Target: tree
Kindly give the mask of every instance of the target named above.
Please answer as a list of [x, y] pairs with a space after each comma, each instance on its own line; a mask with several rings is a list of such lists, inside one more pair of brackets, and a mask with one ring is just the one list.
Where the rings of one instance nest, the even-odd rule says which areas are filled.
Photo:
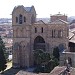
[[55, 59], [56, 57], [59, 61], [60, 54], [59, 53], [59, 48], [57, 47], [55, 47], [53, 51], [53, 55]]
[[51, 59], [46, 66], [47, 70], [46, 72], [48, 72], [48, 73], [52, 71], [54, 68], [55, 67], [59, 65], [59, 63], [57, 59], [55, 58], [51, 58]]
[[46, 52], [43, 51], [45, 50], [37, 49], [39, 50], [35, 50], [34, 53], [34, 59], [37, 65], [38, 65], [41, 64], [39, 65], [44, 64], [50, 60], [50, 54]]
[[5, 70], [7, 66], [6, 65], [6, 61], [4, 53], [5, 49], [5, 46], [2, 39], [1, 40], [1, 35], [0, 38], [0, 71], [4, 71]]
[[[48, 67], [50, 66], [47, 66], [47, 65], [51, 58], [50, 57], [50, 53], [43, 51], [45, 50], [37, 49], [39, 50], [35, 50], [34, 53], [35, 61], [37, 65], [36, 66], [36, 70], [35, 68], [34, 72], [50, 72], [50, 69]], [[49, 70], [48, 71], [48, 69], [49, 69]]]
[[43, 52], [43, 50], [39, 49], [35, 50], [34, 51], [34, 63], [37, 67], [40, 63], [41, 65], [41, 55]]
[[50, 53], [43, 51], [45, 50], [37, 49], [39, 50], [34, 50], [34, 58], [36, 59], [34, 59], [36, 63], [36, 67], [34, 71], [35, 72], [39, 72], [48, 73], [52, 70], [53, 70], [55, 66], [59, 65], [58, 59], [50, 56]]

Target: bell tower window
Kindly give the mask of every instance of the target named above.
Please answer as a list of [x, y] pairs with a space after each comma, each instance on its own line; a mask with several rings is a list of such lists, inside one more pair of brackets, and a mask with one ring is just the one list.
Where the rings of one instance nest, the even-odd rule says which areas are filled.
[[22, 24], [22, 15], [20, 13], [19, 18], [19, 24]]

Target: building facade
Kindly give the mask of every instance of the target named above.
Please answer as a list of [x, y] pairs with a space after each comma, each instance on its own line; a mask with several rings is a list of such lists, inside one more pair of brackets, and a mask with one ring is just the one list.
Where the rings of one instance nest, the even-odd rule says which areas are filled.
[[42, 20], [36, 21], [36, 12], [34, 6], [28, 7], [20, 6], [18, 6], [14, 8], [12, 14], [12, 18], [13, 34], [13, 67], [29, 67], [34, 66], [34, 50], [39, 49], [41, 49], [52, 54], [53, 50], [55, 47], [59, 47], [61, 53], [64, 49], [67, 51], [68, 51], [68, 29], [67, 16], [60, 14], [61, 13], [54, 15], [52, 15], [50, 19], [52, 20], [48, 23], [43, 22]]

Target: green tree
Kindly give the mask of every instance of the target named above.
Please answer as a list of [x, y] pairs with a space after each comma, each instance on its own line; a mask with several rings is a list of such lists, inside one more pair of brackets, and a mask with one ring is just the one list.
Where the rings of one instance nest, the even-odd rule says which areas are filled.
[[59, 52], [59, 48], [57, 47], [55, 47], [53, 51], [53, 55], [55, 59], [56, 57], [59, 61], [60, 54]]
[[6, 61], [4, 53], [5, 49], [5, 46], [2, 39], [1, 40], [1, 35], [0, 38], [0, 71], [4, 71], [6, 69], [7, 65], [6, 66]]
[[34, 51], [34, 55], [35, 61], [37, 65], [36, 66], [36, 70], [35, 68], [34, 72], [39, 72], [48, 73], [52, 70], [55, 69], [53, 68], [59, 64], [58, 61], [58, 59], [50, 56], [50, 53], [44, 51], [44, 50], [39, 49]]
[[45, 72], [49, 72], [53, 70], [54, 68], [55, 67], [59, 65], [58, 59], [54, 58], [51, 58], [51, 59], [46, 66], [47, 67], [47, 71]]
[[47, 72], [47, 70], [46, 66], [51, 58], [50, 59], [50, 54], [44, 51], [45, 50], [37, 49], [39, 50], [34, 50], [34, 59], [35, 57], [34, 61], [35, 61], [37, 65], [36, 66], [35, 72]]
[[41, 56], [43, 52], [43, 50], [39, 49], [38, 50], [34, 50], [34, 63], [37, 67], [40, 63], [41, 65]]
[[44, 64], [50, 60], [50, 54], [46, 52], [42, 51], [44, 50], [39, 49], [37, 50], [35, 50], [34, 53], [34, 59], [37, 65], [42, 64]]

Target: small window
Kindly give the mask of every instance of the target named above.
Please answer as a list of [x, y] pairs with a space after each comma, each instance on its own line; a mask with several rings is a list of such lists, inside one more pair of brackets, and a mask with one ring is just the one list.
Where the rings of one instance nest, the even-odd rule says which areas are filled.
[[22, 24], [22, 15], [20, 13], [19, 18], [19, 24]]
[[62, 30], [58, 30], [58, 38], [59, 38], [63, 37], [63, 33]]
[[16, 23], [18, 23], [18, 17], [16, 17]]
[[35, 33], [37, 33], [37, 28], [35, 28]]
[[41, 33], [43, 33], [43, 26], [41, 29]]
[[61, 37], [63, 37], [63, 33], [62, 29], [60, 33]]
[[55, 30], [56, 29], [52, 30], [52, 38], [55, 38], [56, 34], [55, 36]]
[[60, 38], [60, 30], [58, 30], [58, 38]]
[[24, 22], [26, 22], [26, 17], [24, 17]]
[[52, 31], [52, 39], [53, 37], [53, 29]]
[[55, 36], [55, 31], [54, 29], [53, 35], [54, 39], [56, 35]]

